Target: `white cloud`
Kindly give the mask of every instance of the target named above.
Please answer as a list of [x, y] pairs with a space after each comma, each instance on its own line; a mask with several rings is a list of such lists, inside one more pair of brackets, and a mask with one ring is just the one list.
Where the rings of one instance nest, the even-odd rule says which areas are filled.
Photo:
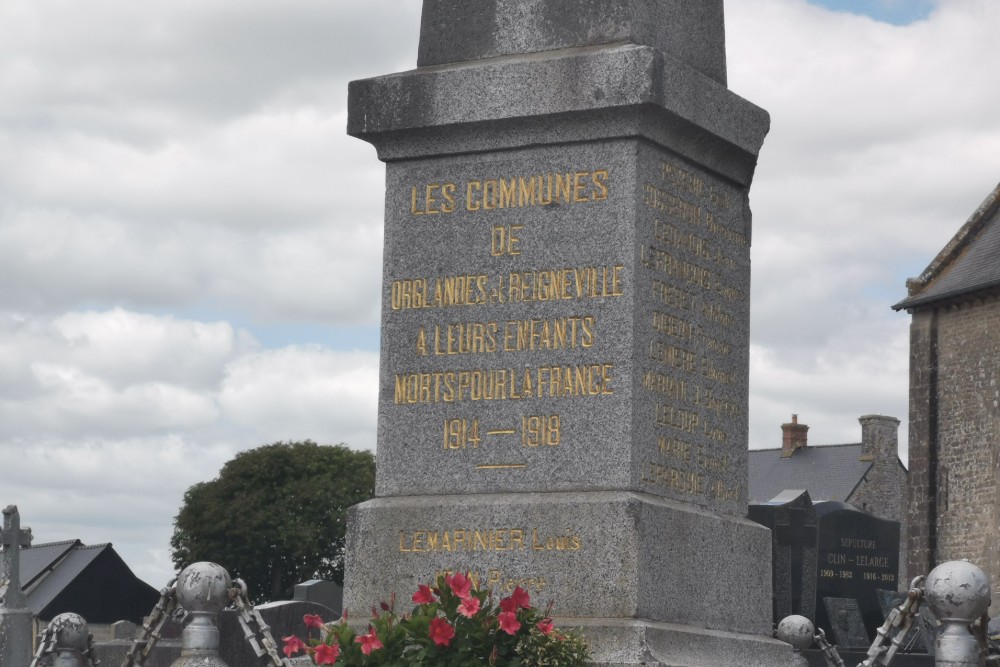
[[243, 357], [227, 368], [227, 376], [221, 388], [220, 401], [229, 419], [242, 427], [255, 429], [266, 440], [311, 439], [323, 442], [346, 442], [357, 448], [374, 449], [377, 405], [378, 367], [377, 354], [362, 352], [336, 352], [315, 346], [264, 351]]
[[772, 128], [762, 151], [751, 200], [754, 213], [752, 317], [751, 446], [777, 446], [781, 424], [798, 412], [818, 443], [860, 440], [856, 418], [867, 413], [887, 413], [904, 421], [899, 435], [905, 449], [908, 381], [906, 340], [909, 318], [888, 308], [905, 296], [904, 278], [918, 274], [997, 183], [1000, 166], [999, 90], [985, 83], [996, 75], [1000, 54], [984, 48], [1000, 18], [1000, 4], [978, 0], [944, 0], [928, 20], [900, 27], [849, 14], [832, 12], [795, 0], [764, 0], [726, 5], [731, 89], [772, 112]]
[[[59, 0], [7, 0], [0, 4], [0, 418], [0, 485], [41, 539], [113, 540], [136, 571], [159, 587], [170, 573], [166, 539], [185, 488], [213, 476], [237, 451], [277, 440], [307, 438], [371, 449], [375, 439], [377, 372], [376, 353], [296, 345], [267, 350], [253, 337], [253, 326], [375, 325], [379, 304], [383, 170], [370, 146], [345, 136], [346, 81], [411, 68], [415, 61], [420, 1], [233, 0], [96, 0], [79, 12]], [[903, 27], [815, 7], [802, 0], [758, 0], [726, 4], [730, 87], [773, 114], [751, 196], [754, 220], [752, 320], [751, 444], [772, 447], [793, 411], [811, 426], [812, 442], [857, 441], [859, 415], [882, 412], [906, 420], [908, 316], [888, 310], [904, 293], [903, 279], [918, 274], [997, 182], [1000, 171], [1000, 89], [992, 83], [1000, 64], [992, 32], [1000, 22], [1000, 5], [993, 0], [940, 0], [928, 19]]]

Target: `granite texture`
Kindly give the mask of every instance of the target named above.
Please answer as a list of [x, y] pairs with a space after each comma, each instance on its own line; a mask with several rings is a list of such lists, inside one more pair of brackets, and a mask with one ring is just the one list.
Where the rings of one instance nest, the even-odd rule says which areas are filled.
[[473, 4], [465, 0], [425, 0], [423, 7], [418, 62], [420, 66], [438, 65], [515, 54], [548, 51], [570, 47], [624, 42], [652, 47], [726, 85], [725, 29], [722, 0], [533, 0], [479, 0]]
[[[377, 495], [596, 490], [632, 490], [670, 497], [741, 517], [746, 511], [746, 416], [750, 218], [744, 193], [727, 182], [645, 141], [624, 140], [389, 164], [387, 176]], [[518, 193], [508, 205], [484, 208], [497, 188], [513, 184]], [[573, 182], [574, 196], [560, 198], [548, 189], [554, 178]], [[469, 286], [458, 303], [437, 292], [455, 283]], [[572, 391], [554, 377], [554, 368], [575, 374]], [[522, 190], [530, 186], [558, 200], [545, 205]], [[542, 288], [553, 275], [566, 282], [556, 296]], [[579, 391], [580, 368], [589, 375], [586, 391]]]
[[349, 86], [348, 133], [373, 143], [384, 161], [416, 156], [499, 149], [541, 143], [555, 143], [637, 135], [645, 136], [748, 186], [756, 164], [756, 157], [770, 125], [767, 112], [737, 96], [721, 84], [647, 46], [610, 45], [428, 68], [351, 82]]
[[770, 631], [770, 575], [756, 572], [768, 561], [770, 536], [765, 528], [745, 520], [704, 512], [688, 505], [642, 494], [613, 492], [517, 494], [377, 499], [353, 508], [349, 527], [346, 565], [351, 581], [345, 592], [345, 609], [353, 616], [395, 593], [404, 601], [422, 584], [445, 572], [468, 571], [479, 584], [507, 594], [517, 585], [527, 590], [540, 607], [554, 599], [554, 613], [563, 619], [646, 619], [749, 635], [764, 635]]

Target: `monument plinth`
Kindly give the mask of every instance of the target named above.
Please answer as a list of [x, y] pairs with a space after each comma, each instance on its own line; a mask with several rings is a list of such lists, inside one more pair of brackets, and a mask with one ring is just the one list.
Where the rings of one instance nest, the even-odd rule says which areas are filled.
[[577, 3], [498, 0], [481, 3], [426, 1], [418, 70], [351, 83], [348, 131], [373, 144], [387, 167], [376, 499], [355, 508], [349, 528], [345, 608], [364, 609], [393, 591], [404, 593], [444, 571], [470, 571], [480, 584], [506, 591], [520, 585], [542, 604], [552, 598], [564, 622], [585, 627], [598, 663], [610, 665], [777, 665], [792, 658], [790, 648], [765, 637], [770, 631], [770, 536], [766, 529], [746, 520], [750, 214], [746, 196], [769, 120], [767, 113], [726, 90], [722, 2], [631, 0]]

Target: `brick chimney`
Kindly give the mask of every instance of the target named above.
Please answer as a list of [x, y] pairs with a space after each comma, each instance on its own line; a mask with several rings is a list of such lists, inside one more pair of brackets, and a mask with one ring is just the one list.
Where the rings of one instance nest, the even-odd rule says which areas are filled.
[[790, 457], [800, 448], [805, 448], [807, 445], [807, 434], [809, 427], [806, 425], [798, 423], [798, 414], [793, 414], [791, 418], [791, 423], [786, 423], [781, 426], [783, 434], [782, 441], [782, 458], [786, 458]]

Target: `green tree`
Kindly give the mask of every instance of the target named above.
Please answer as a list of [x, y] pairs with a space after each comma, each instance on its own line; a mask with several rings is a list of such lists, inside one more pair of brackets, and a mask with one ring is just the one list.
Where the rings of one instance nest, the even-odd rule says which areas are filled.
[[322, 446], [308, 440], [303, 442], [279, 442], [242, 452], [224, 465], [217, 479], [192, 485], [185, 493], [183, 505], [175, 519], [171, 542], [173, 562], [179, 569], [199, 560], [215, 562], [246, 582], [253, 602], [290, 598], [294, 585], [310, 578], [330, 579], [342, 584], [347, 511], [350, 506], [374, 497], [375, 457], [368, 451], [354, 451], [342, 445]]

